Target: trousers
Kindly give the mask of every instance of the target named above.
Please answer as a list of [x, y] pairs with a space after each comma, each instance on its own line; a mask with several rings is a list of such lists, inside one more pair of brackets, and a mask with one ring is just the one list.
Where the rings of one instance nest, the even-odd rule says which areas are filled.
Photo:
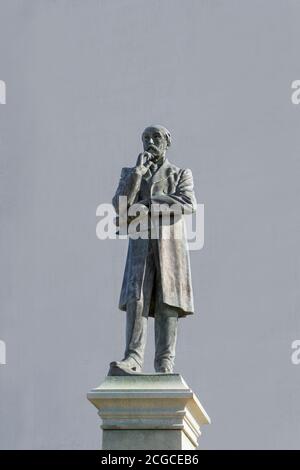
[[175, 356], [175, 352], [177, 337], [178, 315], [177, 309], [164, 303], [162, 293], [160, 277], [160, 270], [158, 254], [158, 240], [150, 238], [143, 282], [142, 284], [141, 295], [139, 299], [133, 299], [127, 303], [126, 310], [126, 339], [125, 358], [132, 356], [141, 367], [143, 366], [147, 335], [147, 326], [149, 309], [151, 302], [155, 303], [154, 327], [155, 335], [155, 350], [154, 367], [157, 372], [161, 372], [164, 367], [169, 373], [173, 371]]

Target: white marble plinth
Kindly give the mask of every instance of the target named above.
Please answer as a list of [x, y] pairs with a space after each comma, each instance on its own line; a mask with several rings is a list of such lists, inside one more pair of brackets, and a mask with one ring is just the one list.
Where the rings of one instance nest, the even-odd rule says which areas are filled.
[[198, 399], [179, 374], [139, 374], [127, 376], [107, 376], [102, 385], [90, 391], [87, 396], [89, 401], [95, 405], [102, 420], [103, 439], [102, 444], [102, 449], [111, 450], [192, 450], [198, 448], [198, 439], [201, 434], [200, 429], [201, 425], [210, 423], [210, 419]]

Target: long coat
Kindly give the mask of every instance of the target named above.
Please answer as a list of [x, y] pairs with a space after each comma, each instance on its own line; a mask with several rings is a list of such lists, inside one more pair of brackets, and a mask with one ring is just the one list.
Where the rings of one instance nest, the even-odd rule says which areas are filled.
[[[133, 168], [123, 168], [117, 190], [112, 202], [118, 214], [119, 196], [127, 196], [128, 208], [140, 201], [148, 200], [152, 203], [166, 204], [170, 206], [175, 203], [187, 214], [196, 211], [196, 201], [193, 188], [193, 177], [190, 169], [180, 169], [166, 159], [153, 175], [148, 171], [143, 177]], [[162, 293], [164, 303], [177, 309], [179, 317], [183, 317], [194, 312], [193, 294], [189, 255], [185, 229], [184, 215], [180, 214], [173, 223], [162, 225], [159, 239], [157, 239]], [[139, 238], [135, 239], [129, 238], [129, 243], [125, 269], [119, 302], [119, 309], [126, 310], [127, 301], [140, 298], [142, 289], [148, 251], [149, 238]], [[154, 311], [150, 308], [149, 316], [154, 316]]]

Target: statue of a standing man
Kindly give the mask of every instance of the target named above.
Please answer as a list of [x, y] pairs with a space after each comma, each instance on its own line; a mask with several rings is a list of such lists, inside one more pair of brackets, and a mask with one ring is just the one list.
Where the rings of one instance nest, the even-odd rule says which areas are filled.
[[126, 330], [126, 345], [124, 357], [121, 361], [111, 363], [110, 374], [115, 375], [138, 373], [142, 371], [147, 332], [147, 322], [149, 315], [155, 319], [155, 358], [154, 363], [155, 371], [161, 373], [172, 373], [174, 364], [178, 319], [192, 314], [194, 310], [189, 255], [183, 215], [196, 211], [196, 201], [194, 193], [192, 173], [190, 169], [181, 169], [169, 162], [166, 157], [166, 153], [171, 143], [170, 133], [164, 126], [154, 125], [145, 129], [142, 135], [144, 151], [138, 157], [136, 165], [132, 168], [123, 168], [119, 184], [112, 202], [119, 217], [119, 196], [127, 196], [127, 209], [138, 203], [148, 215], [149, 220], [153, 219], [152, 205], [163, 204], [172, 210], [175, 204], [181, 214], [169, 217], [169, 224], [160, 223], [160, 236], [152, 238], [150, 232], [148, 237], [129, 238], [129, 245], [119, 304], [119, 309], [127, 311]]

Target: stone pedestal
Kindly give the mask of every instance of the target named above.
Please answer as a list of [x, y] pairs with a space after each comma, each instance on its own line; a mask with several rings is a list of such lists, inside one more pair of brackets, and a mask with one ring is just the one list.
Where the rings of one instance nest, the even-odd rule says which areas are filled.
[[138, 374], [127, 376], [108, 376], [102, 385], [90, 391], [87, 396], [97, 409], [102, 421], [103, 438], [102, 449], [112, 450], [193, 450], [197, 448], [201, 425], [210, 423], [210, 419], [197, 398], [179, 374]]

